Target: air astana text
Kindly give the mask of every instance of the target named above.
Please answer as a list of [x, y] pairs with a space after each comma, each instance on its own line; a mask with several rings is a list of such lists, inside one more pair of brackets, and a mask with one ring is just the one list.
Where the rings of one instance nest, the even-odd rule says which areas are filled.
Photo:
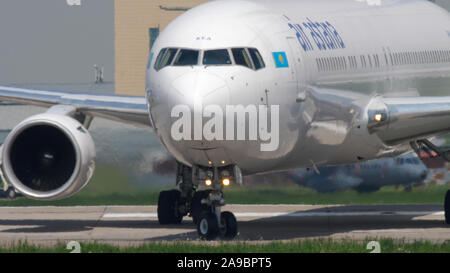
[[[345, 49], [345, 43], [336, 29], [330, 22], [326, 21], [321, 22], [310, 20], [312, 19], [306, 17], [307, 21], [301, 24], [293, 23], [288, 23], [288, 25], [291, 29], [295, 30], [297, 38], [302, 48], [306, 51], [310, 51], [315, 50], [315, 46], [319, 50], [328, 50]], [[312, 44], [311, 39], [313, 42]]]
[[[177, 119], [172, 123], [171, 130], [171, 136], [175, 141], [190, 140], [223, 141], [221, 140], [231, 141], [240, 140], [261, 141], [260, 148], [261, 151], [274, 151], [278, 149], [279, 143], [279, 105], [250, 105], [246, 106], [240, 105], [227, 105], [225, 108], [225, 113], [220, 105], [208, 105], [203, 108], [202, 103], [198, 102], [194, 104], [193, 112], [188, 105], [177, 105], [172, 109], [171, 114], [172, 119]], [[226, 130], [224, 134], [224, 122]], [[204, 124], [204, 119], [207, 120]]]

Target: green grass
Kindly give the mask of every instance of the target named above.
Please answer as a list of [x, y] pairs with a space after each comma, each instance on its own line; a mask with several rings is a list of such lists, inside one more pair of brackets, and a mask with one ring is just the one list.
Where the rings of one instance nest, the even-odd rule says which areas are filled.
[[[126, 247], [121, 247], [113, 245], [97, 243], [81, 243], [81, 252], [84, 253], [368, 253], [372, 250], [367, 249], [368, 242], [374, 240], [380, 242], [381, 253], [450, 253], [450, 242], [438, 243], [423, 241], [408, 242], [389, 239], [367, 239], [363, 241], [356, 241], [350, 240], [336, 241], [329, 239], [316, 239], [312, 240], [304, 240], [293, 242], [253, 243], [237, 242], [221, 242], [213, 244], [198, 241], [194, 242], [164, 242], [146, 243], [138, 246]], [[59, 243], [52, 247], [44, 247], [23, 242], [20, 242], [14, 245], [5, 247], [0, 247], [0, 253], [68, 253], [65, 243]]]
[[[233, 186], [225, 190], [225, 194], [228, 204], [385, 204], [402, 203], [406, 204], [443, 203], [445, 194], [450, 186], [443, 186], [431, 185], [415, 188], [410, 192], [405, 192], [403, 188], [383, 187], [379, 192], [361, 194], [354, 191], [347, 191], [331, 193], [318, 193], [311, 189], [293, 185], [276, 187], [266, 186]], [[4, 200], [0, 201], [0, 206], [41, 206], [45, 205], [60, 206], [91, 205], [156, 205], [159, 193], [162, 189], [138, 189], [131, 187], [128, 176], [118, 169], [105, 166], [99, 166], [91, 182], [82, 191], [71, 197], [63, 200], [47, 202], [38, 201], [22, 198], [12, 201]], [[168, 185], [168, 189], [174, 185]]]
[[[361, 194], [354, 191], [348, 191], [332, 193], [317, 193], [310, 189], [294, 186], [290, 187], [235, 187], [225, 190], [225, 194], [228, 204], [393, 204], [397, 203], [406, 204], [422, 204], [443, 203], [448, 186], [432, 186], [416, 188], [409, 192], [404, 192], [403, 190], [392, 187], [386, 187], [375, 193]], [[130, 190], [125, 192], [103, 193], [81, 192], [74, 196], [67, 199], [57, 201], [45, 202], [32, 200], [25, 198], [19, 198], [13, 201], [0, 201], [0, 206], [41, 206], [45, 205], [60, 206], [91, 205], [156, 205], [159, 193], [162, 189], [152, 189], [136, 191]]]

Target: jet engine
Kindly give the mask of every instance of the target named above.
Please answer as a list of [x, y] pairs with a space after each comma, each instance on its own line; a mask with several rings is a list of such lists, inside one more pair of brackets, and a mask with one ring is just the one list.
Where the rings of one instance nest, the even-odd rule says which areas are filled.
[[7, 182], [24, 195], [30, 198], [40, 200], [56, 200], [66, 198], [78, 192], [88, 183], [95, 169], [95, 148], [94, 143], [88, 131], [75, 119], [69, 116], [50, 113], [45, 113], [30, 117], [22, 122], [13, 129], [4, 141], [1, 151], [1, 168], [3, 175]]

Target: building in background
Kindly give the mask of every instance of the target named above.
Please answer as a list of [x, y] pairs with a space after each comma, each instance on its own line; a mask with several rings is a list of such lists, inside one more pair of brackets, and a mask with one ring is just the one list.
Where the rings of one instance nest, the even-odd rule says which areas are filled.
[[210, 0], [115, 0], [115, 83], [116, 93], [120, 94], [135, 95], [143, 95], [145, 91], [145, 70], [151, 46], [158, 35], [173, 19], [189, 9]]

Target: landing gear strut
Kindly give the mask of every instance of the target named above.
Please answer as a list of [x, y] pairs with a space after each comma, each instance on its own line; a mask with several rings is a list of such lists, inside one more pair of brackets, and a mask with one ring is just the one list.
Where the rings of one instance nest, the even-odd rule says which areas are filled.
[[[208, 240], [214, 240], [219, 236], [225, 239], [232, 239], [238, 234], [237, 221], [232, 212], [221, 212], [221, 207], [226, 204], [222, 189], [224, 179], [230, 183], [230, 180], [238, 180], [242, 181], [242, 176], [239, 169], [233, 166], [215, 167], [210, 167], [201, 169], [197, 166], [192, 168], [178, 163], [177, 174], [177, 184], [180, 190], [163, 191], [160, 194], [158, 202], [158, 219], [161, 224], [180, 224], [184, 216], [189, 215], [193, 218], [193, 222], [197, 225], [197, 230], [200, 238]], [[209, 179], [210, 185], [208, 190], [197, 190], [200, 181], [204, 181]]]

